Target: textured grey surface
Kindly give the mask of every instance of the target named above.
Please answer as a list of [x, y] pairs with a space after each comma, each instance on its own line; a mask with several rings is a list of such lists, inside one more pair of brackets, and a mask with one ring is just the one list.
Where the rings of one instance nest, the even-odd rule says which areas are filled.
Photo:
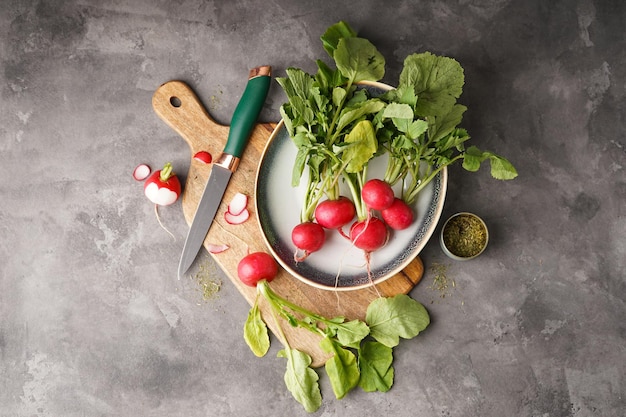
[[[621, 0], [514, 1], [510, 0], [448, 1], [197, 1], [17, 1], [1, 0], [0, 5], [0, 153], [0, 417], [61, 416], [288, 416], [306, 415], [283, 386], [284, 360], [275, 358], [277, 342], [265, 359], [253, 358], [240, 335], [249, 306], [227, 280], [215, 300], [203, 300], [197, 281], [175, 279], [178, 259], [187, 229], [179, 203], [160, 211], [161, 219], [177, 237], [175, 241], [157, 225], [153, 210], [130, 173], [140, 161], [157, 167], [170, 160], [183, 175], [189, 162], [188, 146], [151, 111], [151, 95], [161, 83], [175, 78], [189, 82], [218, 121], [227, 125], [250, 67], [268, 62], [280, 76], [288, 65], [314, 70], [314, 59], [325, 57], [317, 37], [331, 24], [345, 18], [387, 57], [387, 82], [394, 85], [406, 54], [427, 50], [459, 59], [467, 72], [463, 103], [470, 107], [464, 122], [477, 146], [508, 156], [520, 171], [519, 179], [504, 183], [489, 179], [488, 169], [472, 175], [452, 168], [444, 216], [466, 209], [481, 214], [491, 228], [492, 242], [482, 257], [464, 264], [447, 261], [434, 238], [423, 250], [427, 276], [411, 295], [428, 306], [433, 323], [421, 336], [396, 348], [396, 383], [388, 394], [366, 394], [357, 389], [339, 402], [322, 373], [323, 405], [318, 416], [623, 416], [626, 405], [626, 175], [626, 98], [626, 4]], [[432, 286], [435, 264], [446, 265], [448, 278], [456, 283], [444, 298]], [[275, 122], [284, 97], [275, 84], [260, 119]]]

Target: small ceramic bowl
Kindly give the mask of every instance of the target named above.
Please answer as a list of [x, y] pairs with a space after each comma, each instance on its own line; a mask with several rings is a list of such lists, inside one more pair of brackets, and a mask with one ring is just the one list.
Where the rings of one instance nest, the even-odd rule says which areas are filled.
[[472, 259], [480, 255], [484, 251], [487, 246], [489, 237], [488, 229], [484, 221], [475, 214], [466, 212], [459, 212], [450, 217], [443, 225], [440, 236], [440, 245], [445, 254], [452, 259], [461, 261]]

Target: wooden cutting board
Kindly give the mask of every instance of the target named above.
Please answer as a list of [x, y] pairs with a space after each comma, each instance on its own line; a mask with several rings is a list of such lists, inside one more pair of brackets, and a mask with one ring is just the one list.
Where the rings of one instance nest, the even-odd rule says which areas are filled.
[[[276, 123], [260, 123], [255, 126], [238, 168], [232, 177], [214, 221], [205, 241], [205, 246], [212, 244], [226, 244], [231, 247], [224, 252], [211, 255], [250, 305], [254, 303], [257, 289], [242, 285], [237, 276], [237, 264], [249, 252], [268, 251], [254, 210], [255, 180], [259, 162], [269, 137], [275, 127]], [[189, 145], [191, 158], [190, 167], [182, 197], [182, 209], [187, 223], [191, 224], [198, 204], [213, 165], [193, 160], [193, 155], [199, 151], [208, 151], [215, 159], [221, 154], [227, 139], [229, 127], [216, 123], [193, 91], [182, 81], [170, 81], [160, 86], [153, 96], [152, 102], [155, 113], [181, 136]], [[281, 268], [278, 276], [270, 283], [273, 290], [283, 297], [303, 307], [326, 317], [344, 316], [349, 319], [363, 319], [368, 305], [378, 295], [372, 287], [353, 291], [333, 291], [318, 289], [303, 283]], [[281, 326], [290, 345], [311, 355], [314, 367], [322, 366], [328, 355], [319, 348], [320, 337], [282, 321]], [[407, 293], [421, 280], [424, 270], [421, 259], [417, 257], [406, 269], [391, 278], [377, 285], [378, 291], [385, 296]], [[241, 225], [231, 225], [224, 221], [225, 208], [236, 192], [242, 192], [249, 196], [248, 208], [251, 212], [250, 219]], [[275, 336], [280, 334], [266, 304], [261, 302], [260, 307], [263, 317]], [[242, 316], [241, 330], [245, 320]]]

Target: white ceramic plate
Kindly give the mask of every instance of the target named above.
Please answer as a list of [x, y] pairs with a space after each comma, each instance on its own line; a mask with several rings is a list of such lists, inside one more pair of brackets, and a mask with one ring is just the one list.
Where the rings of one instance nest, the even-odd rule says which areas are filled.
[[[413, 207], [416, 217], [411, 227], [405, 230], [392, 232], [387, 245], [371, 254], [371, 281], [368, 275], [363, 251], [354, 247], [336, 231], [326, 231], [327, 239], [322, 249], [301, 262], [294, 262], [295, 248], [291, 240], [291, 230], [298, 224], [304, 191], [304, 186], [294, 188], [291, 184], [292, 172], [297, 150], [281, 120], [270, 137], [259, 165], [256, 182], [256, 211], [263, 236], [275, 258], [291, 274], [302, 281], [315, 287], [331, 290], [351, 290], [360, 289], [384, 281], [402, 270], [419, 254], [433, 233], [442, 212], [447, 186], [447, 169], [443, 169], [420, 193]], [[382, 178], [387, 162], [383, 155], [369, 162], [368, 177], [373, 178]], [[379, 83], [368, 83], [366, 88], [383, 91], [392, 87]], [[346, 196], [350, 195], [346, 187], [341, 194]], [[306, 177], [301, 180], [301, 184], [306, 184]], [[344, 230], [349, 231], [349, 224]]]

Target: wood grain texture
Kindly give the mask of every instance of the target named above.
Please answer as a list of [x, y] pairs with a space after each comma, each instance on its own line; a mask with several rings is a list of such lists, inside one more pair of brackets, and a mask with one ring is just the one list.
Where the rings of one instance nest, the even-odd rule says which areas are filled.
[[[212, 226], [205, 240], [205, 244], [228, 244], [230, 249], [212, 257], [251, 306], [256, 298], [256, 289], [243, 285], [237, 277], [237, 265], [240, 259], [250, 252], [267, 250], [254, 209], [255, 187], [257, 169], [269, 137], [275, 127], [276, 123], [262, 123], [255, 126], [238, 168], [232, 177]], [[211, 166], [192, 159], [195, 153], [202, 150], [208, 151], [216, 158], [221, 152], [226, 142], [229, 128], [214, 122], [196, 95], [184, 82], [170, 81], [159, 87], [154, 94], [152, 102], [155, 113], [181, 136], [190, 146], [191, 163], [182, 198], [182, 208], [187, 223], [191, 224], [199, 201], [211, 171]], [[301, 282], [281, 268], [277, 277], [271, 284], [274, 291], [298, 305], [327, 317], [342, 315], [350, 319], [363, 319], [368, 305], [377, 295], [373, 287], [352, 291], [331, 291], [314, 288]], [[417, 257], [406, 269], [376, 286], [382, 295], [389, 296], [408, 292], [421, 280], [424, 270], [421, 259]], [[293, 328], [285, 322], [280, 324], [290, 345], [311, 355], [315, 367], [322, 366], [328, 355], [319, 348], [319, 336], [298, 328]], [[230, 225], [224, 221], [225, 208], [236, 192], [242, 192], [250, 197], [248, 208], [251, 212], [250, 220], [240, 225]], [[280, 334], [266, 304], [261, 301], [260, 306], [263, 317], [275, 336]]]

